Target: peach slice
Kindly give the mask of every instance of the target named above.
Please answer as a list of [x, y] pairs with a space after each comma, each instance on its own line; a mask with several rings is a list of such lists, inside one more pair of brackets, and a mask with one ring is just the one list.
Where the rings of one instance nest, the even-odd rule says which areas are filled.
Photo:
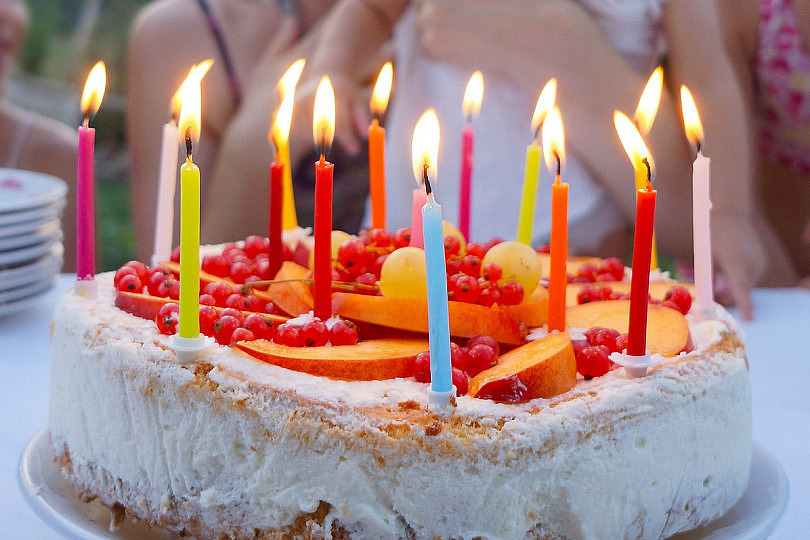
[[472, 379], [469, 384], [468, 395], [475, 396], [487, 384], [516, 375], [527, 388], [529, 398], [549, 398], [567, 391], [574, 387], [576, 380], [576, 362], [573, 348], [569, 335], [564, 332], [549, 335], [541, 340], [533, 341], [509, 351], [501, 356], [497, 365], [481, 372]]
[[[593, 288], [597, 288], [605, 286], [615, 291], [625, 294], [630, 292], [630, 282], [618, 281], [606, 281], [608, 282], [584, 283], [572, 283], [568, 284], [566, 294], [566, 304], [569, 306], [577, 305], [577, 297], [582, 288], [589, 286]], [[649, 283], [649, 293], [651, 297], [662, 301], [667, 292], [673, 287], [677, 285], [686, 288], [694, 297], [694, 285], [689, 283], [658, 281]]]
[[[427, 300], [415, 298], [390, 298], [337, 292], [333, 294], [333, 312], [351, 320], [366, 322], [397, 329], [424, 333], [428, 333]], [[501, 310], [475, 304], [449, 301], [450, 334], [457, 337], [473, 337], [481, 334], [490, 335], [499, 343], [517, 345], [524, 343], [526, 332], [526, 325], [513, 319]]]
[[382, 339], [361, 341], [354, 345], [311, 347], [291, 347], [263, 339], [237, 342], [236, 346], [251, 356], [268, 363], [289, 369], [314, 375], [344, 380], [382, 380], [411, 376], [412, 362], [416, 355], [429, 349], [428, 341], [424, 339]]
[[[177, 301], [170, 298], [166, 298], [143, 294], [123, 291], [117, 291], [115, 302], [115, 306], [129, 313], [138, 317], [150, 320], [154, 320], [161, 307], [166, 304]], [[272, 321], [276, 324], [281, 324], [290, 318], [278, 315], [263, 313], [258, 313], [266, 319]], [[211, 306], [219, 312], [226, 308], [216, 306]], [[258, 312], [246, 311], [242, 311], [246, 316]]]
[[[664, 356], [674, 356], [685, 350], [689, 350], [691, 341], [689, 329], [685, 318], [679, 311], [665, 306], [650, 304], [648, 308], [647, 329], [647, 349], [652, 353], [658, 353]], [[608, 300], [567, 307], [566, 315], [567, 327], [572, 328], [582, 328], [603, 327], [615, 329], [621, 333], [628, 332], [630, 300]]]
[[502, 305], [497, 308], [504, 312], [516, 321], [522, 322], [529, 328], [539, 327], [546, 323], [548, 318], [548, 292], [546, 288], [542, 286], [538, 286], [532, 294], [525, 298], [523, 302], [517, 305]]
[[[596, 265], [597, 267], [601, 265], [603, 259], [596, 257], [568, 256], [566, 264], [567, 273], [574, 275], [576, 275], [580, 267], [588, 263]], [[548, 253], [539, 253], [541, 260], [541, 278], [549, 278], [550, 258]]]

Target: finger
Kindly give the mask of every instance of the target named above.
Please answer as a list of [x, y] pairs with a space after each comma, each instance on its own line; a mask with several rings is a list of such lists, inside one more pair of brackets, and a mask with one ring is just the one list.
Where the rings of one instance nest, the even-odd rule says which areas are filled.
[[753, 285], [747, 273], [740, 272], [739, 268], [735, 268], [732, 272], [728, 272], [727, 274], [732, 297], [740, 312], [743, 319], [747, 321], [753, 320], [753, 307], [751, 299], [751, 290]]

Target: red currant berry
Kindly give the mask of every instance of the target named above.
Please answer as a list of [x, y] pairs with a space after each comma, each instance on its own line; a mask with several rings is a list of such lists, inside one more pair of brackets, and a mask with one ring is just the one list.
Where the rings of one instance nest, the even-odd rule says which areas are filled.
[[495, 263], [488, 263], [482, 267], [482, 275], [485, 279], [494, 283], [501, 279], [503, 272], [501, 266]]
[[587, 341], [583, 340], [572, 340], [572, 344], [575, 356], [578, 355], [581, 350], [591, 345]]
[[160, 282], [156, 290], [156, 296], [172, 298], [172, 299], [179, 300], [179, 294], [180, 286], [179, 281], [171, 277], [169, 277]]
[[537, 253], [544, 254], [549, 254], [550, 252], [550, 243], [545, 243], [538, 245], [536, 249]]
[[118, 285], [122, 278], [128, 275], [132, 275], [133, 276], [138, 277], [137, 272], [132, 268], [128, 266], [123, 266], [117, 270], [114, 276], [114, 286], [118, 289]]
[[489, 399], [497, 402], [512, 403], [517, 403], [529, 400], [528, 389], [522, 381], [515, 375], [506, 378], [493, 381], [481, 387], [475, 397], [481, 399]]
[[466, 395], [467, 391], [468, 391], [469, 381], [470, 380], [467, 374], [462, 370], [453, 366], [452, 371], [452, 383], [456, 388], [457, 395]]
[[616, 337], [615, 342], [615, 346], [614, 350], [620, 353], [627, 349], [628, 339], [628, 333], [623, 333]]
[[679, 311], [685, 315], [688, 313], [691, 308], [692, 302], [692, 297], [689, 291], [684, 286], [676, 285], [669, 289], [666, 294], [664, 299], [671, 301], [678, 306]]
[[180, 262], [180, 247], [178, 246], [172, 250], [170, 257], [170, 261], [178, 263]]
[[324, 322], [316, 318], [305, 323], [301, 329], [301, 336], [304, 346], [309, 347], [317, 347], [326, 345], [329, 337], [329, 332]]
[[229, 345], [231, 342], [231, 337], [235, 330], [241, 326], [241, 322], [235, 317], [220, 312], [220, 315], [213, 325], [213, 332], [216, 342], [222, 345]]
[[617, 257], [610, 257], [603, 260], [600, 266], [600, 272], [604, 271], [610, 273], [615, 281], [620, 281], [624, 278], [625, 270], [623, 263]]
[[461, 274], [455, 281], [455, 286], [453, 290], [453, 300], [462, 302], [475, 303], [480, 295], [480, 292], [477, 279], [473, 276]]
[[118, 291], [131, 292], [135, 293], [143, 290], [143, 286], [140, 280], [137, 275], [133, 274], [127, 274], [122, 277], [118, 280], [117, 289]]
[[485, 252], [489, 251], [492, 247], [501, 243], [505, 240], [499, 237], [493, 237], [484, 244]]
[[604, 345], [612, 352], [619, 352], [616, 348], [616, 338], [620, 335], [617, 330], [610, 328], [604, 328], [596, 333], [591, 341], [591, 345]]
[[329, 341], [333, 346], [346, 345], [353, 345], [357, 343], [359, 338], [359, 333], [357, 327], [353, 322], [346, 320], [340, 320], [335, 322], [329, 330]]
[[212, 305], [199, 305], [199, 316], [200, 332], [207, 336], [213, 336], [213, 326], [219, 316], [218, 312]]
[[500, 302], [500, 290], [497, 285], [493, 285], [481, 289], [477, 303], [484, 306], [489, 307], [495, 304]]
[[204, 293], [199, 296], [199, 304], [209, 306], [216, 306], [216, 300], [213, 295]]
[[244, 296], [240, 293], [233, 293], [226, 299], [225, 304], [226, 307], [231, 308], [238, 310], [245, 310], [247, 309], [245, 305]]
[[595, 282], [598, 271], [598, 267], [594, 264], [590, 263], [586, 263], [580, 266], [575, 277], [579, 277], [587, 279], [587, 281], [591, 282]]
[[450, 353], [451, 363], [452, 367], [457, 368], [464, 370], [465, 368], [465, 351], [457, 344], [451, 341], [450, 346]]
[[179, 319], [179, 305], [176, 303], [167, 303], [160, 307], [155, 319], [158, 329], [161, 334], [171, 335], [176, 333]]
[[459, 254], [460, 250], [460, 242], [458, 238], [454, 236], [444, 236], [444, 245], [445, 259], [449, 259], [451, 257]]
[[576, 357], [577, 371], [587, 379], [603, 375], [610, 370], [611, 362], [608, 357], [611, 352], [609, 348], [603, 345], [592, 345], [581, 350]]
[[417, 382], [427, 383], [431, 381], [430, 362], [430, 352], [422, 352], [417, 354], [413, 361], [413, 375]]
[[466, 345], [468, 349], [480, 344], [485, 345], [491, 348], [494, 351], [496, 358], [499, 354], [499, 346], [496, 340], [492, 337], [488, 335], [478, 335], [471, 338], [467, 341]]
[[398, 248], [409, 246], [411, 238], [411, 228], [401, 228], [396, 231], [393, 240], [393, 242], [395, 249], [400, 249]]
[[376, 275], [370, 272], [366, 272], [359, 275], [355, 280], [355, 282], [366, 287], [359, 287], [357, 292], [374, 295], [377, 291], [374, 289], [369, 288], [372, 287], [376, 287], [378, 279]]
[[361, 240], [350, 240], [339, 247], [337, 259], [349, 276], [356, 276], [362, 273], [366, 266], [369, 257], [365, 246]]
[[220, 254], [216, 254], [212, 255], [207, 255], [203, 256], [201, 264], [201, 270], [210, 274], [220, 277], [227, 277], [230, 269], [230, 264], [226, 257]]
[[275, 331], [273, 322], [267, 318], [258, 313], [254, 313], [246, 316], [244, 323], [244, 327], [251, 331], [257, 339], [265, 339], [269, 340], [273, 338]]
[[600, 300], [610, 300], [613, 291], [610, 287], [602, 286], [596, 289], [596, 290]]
[[130, 260], [122, 266], [130, 267], [135, 271], [142, 283], [145, 283], [148, 279], [149, 270], [147, 266], [142, 262], [135, 260]]
[[456, 257], [452, 258], [453, 259], [446, 260], [446, 270], [448, 277], [453, 275], [461, 272], [461, 259]]
[[598, 274], [596, 276], [596, 282], [611, 282], [615, 281], [613, 274], [609, 272], [604, 272], [604, 271], [600, 269]]
[[303, 346], [303, 341], [300, 330], [298, 327], [285, 323], [283, 323], [276, 328], [276, 332], [274, 337], [274, 341], [279, 344], [294, 347], [299, 347]]
[[261, 280], [269, 280], [274, 278], [275, 276], [271, 275], [271, 266], [268, 258], [257, 258], [255, 265], [255, 275]]
[[496, 365], [498, 360], [497, 354], [494, 349], [487, 345], [483, 344], [476, 344], [468, 349], [466, 356], [465, 363], [466, 372], [472, 377], [476, 376], [480, 372]]
[[256, 339], [256, 338], [252, 331], [248, 329], [243, 327], [239, 327], [234, 330], [231, 336], [230, 343], [228, 344], [233, 344], [239, 341], [252, 341]]
[[476, 278], [480, 277], [481, 271], [481, 258], [475, 255], [466, 255], [462, 258], [461, 265], [461, 271], [468, 275]]
[[231, 263], [236, 262], [234, 261], [249, 259], [243, 250], [232, 243], [227, 245], [223, 248], [222, 255]]
[[255, 235], [250, 235], [245, 240], [243, 250], [248, 257], [255, 258], [258, 254], [267, 252], [268, 250], [269, 243], [268, 239]]
[[389, 255], [388, 253], [377, 256], [373, 264], [371, 271], [379, 278], [383, 264]]
[[216, 305], [224, 307], [228, 297], [235, 292], [229, 285], [221, 282], [212, 282], [205, 285], [202, 290], [203, 294], [209, 294], [215, 298]]
[[264, 301], [258, 297], [252, 294], [248, 294], [243, 296], [243, 303], [244, 307], [243, 310], [247, 311], [258, 312], [262, 312], [264, 309]]
[[577, 296], [577, 304], [584, 304], [600, 300], [599, 293], [593, 288], [589, 286], [583, 286], [580, 290]]
[[598, 327], [592, 327], [585, 331], [584, 335], [588, 342], [593, 345], [594, 343], [593, 341], [596, 334], [600, 331], [604, 329], [604, 327], [600, 327], [596, 326]]
[[487, 248], [483, 245], [479, 243], [475, 242], [471, 242], [466, 245], [466, 249], [465, 251], [466, 255], [470, 255], [475, 256], [479, 258], [479, 262], [483, 258], [487, 251]]
[[252, 275], [252, 271], [250, 266], [247, 262], [239, 260], [241, 261], [232, 262], [229, 269], [229, 274], [232, 280], [236, 283], [240, 284], [244, 283], [246, 279]]
[[241, 310], [229, 307], [226, 307], [220, 311], [220, 316], [230, 316], [234, 318], [238, 321], [238, 326], [243, 326], [245, 318], [244, 314]]
[[504, 305], [516, 305], [522, 303], [524, 296], [524, 291], [522, 285], [518, 282], [513, 280], [509, 280], [500, 285], [500, 303]]
[[367, 245], [382, 248], [387, 248], [392, 245], [392, 238], [390, 234], [386, 229], [380, 228], [369, 230], [366, 242]]

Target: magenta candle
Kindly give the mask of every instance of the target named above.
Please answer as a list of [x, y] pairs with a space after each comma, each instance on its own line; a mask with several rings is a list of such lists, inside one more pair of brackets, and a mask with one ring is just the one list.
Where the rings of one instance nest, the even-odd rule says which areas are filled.
[[81, 109], [84, 116], [83, 124], [78, 128], [79, 142], [77, 158], [77, 252], [76, 268], [77, 280], [93, 280], [95, 275], [94, 196], [94, 149], [95, 129], [89, 127], [89, 119], [91, 115], [96, 113], [101, 103], [106, 85], [106, 75], [104, 63], [99, 61], [92, 69], [87, 79], [81, 99]]
[[470, 239], [470, 217], [471, 195], [471, 182], [473, 163], [473, 148], [475, 134], [469, 122], [462, 133], [462, 156], [460, 177], [459, 200], [459, 229], [465, 239]]

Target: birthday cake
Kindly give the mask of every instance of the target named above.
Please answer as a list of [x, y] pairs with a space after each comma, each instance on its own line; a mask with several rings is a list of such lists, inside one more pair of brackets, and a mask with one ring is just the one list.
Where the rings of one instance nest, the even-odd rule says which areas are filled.
[[[719, 305], [712, 316], [696, 315], [675, 283], [653, 284], [648, 319], [648, 348], [662, 355], [643, 377], [633, 377], [605, 358], [621, 346], [627, 322], [626, 277], [617, 274], [609, 287], [585, 278], [625, 270], [595, 259], [581, 262], [570, 284], [567, 332], [530, 330], [543, 324], [548, 305], [542, 285], [510, 307], [510, 286], [499, 302], [475, 296], [456, 279], [450, 284], [454, 379], [458, 394], [448, 415], [431, 410], [426, 392], [430, 375], [424, 364], [428, 345], [415, 299], [401, 298], [385, 284], [385, 269], [366, 259], [365, 272], [353, 271], [352, 247], [337, 254], [336, 281], [353, 283], [357, 290], [334, 293], [333, 308], [341, 319], [331, 319], [325, 330], [303, 312], [311, 305], [306, 269], [287, 260], [272, 285], [248, 289], [232, 282], [251, 283], [263, 271], [249, 239], [243, 244], [207, 249], [202, 279], [201, 329], [219, 342], [181, 362], [174, 349], [176, 277], [172, 263], [159, 270], [133, 264], [117, 272], [99, 275], [96, 299], [68, 291], [55, 310], [52, 325], [52, 361], [49, 430], [57, 464], [83, 500], [97, 499], [122, 520], [127, 516], [186, 535], [207, 538], [660, 538], [704, 525], [728, 511], [747, 488], [751, 455], [750, 387], [744, 348], [737, 325]], [[491, 289], [508, 272], [485, 264], [480, 289]], [[450, 241], [448, 261], [469, 272], [469, 263]], [[261, 322], [239, 320], [239, 312], [260, 312]], [[366, 274], [382, 275], [380, 294]], [[211, 283], [232, 284], [229, 292]]]

